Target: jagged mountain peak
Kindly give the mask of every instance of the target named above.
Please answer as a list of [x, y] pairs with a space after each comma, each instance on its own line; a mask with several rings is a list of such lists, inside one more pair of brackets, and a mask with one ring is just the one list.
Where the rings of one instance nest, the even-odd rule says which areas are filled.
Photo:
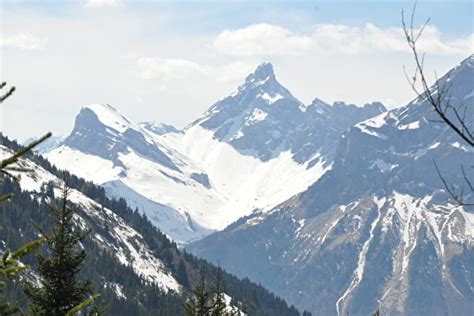
[[247, 76], [244, 83], [238, 87], [238, 89], [229, 96], [223, 100], [234, 99], [241, 101], [245, 99], [247, 103], [249, 95], [255, 98], [263, 100], [267, 105], [271, 105], [277, 101], [286, 98], [293, 99], [300, 103], [276, 78], [276, 77], [272, 63], [266, 62], [259, 65], [255, 70], [255, 71]]
[[276, 78], [272, 63], [267, 62], [259, 65], [256, 69], [235, 92], [214, 104], [201, 118], [191, 124], [186, 131], [194, 127], [203, 128], [212, 132], [214, 138], [230, 144], [243, 155], [252, 156], [265, 162], [279, 156], [283, 152], [290, 150], [295, 159], [299, 163], [304, 163], [315, 154], [325, 152], [321, 147], [326, 134], [322, 130], [330, 128], [338, 133], [358, 122], [385, 111], [385, 107], [381, 104], [359, 107], [343, 103], [331, 105], [316, 98], [311, 105], [306, 106], [294, 96]]
[[254, 72], [248, 75], [243, 83], [232, 93], [215, 103], [204, 113], [202, 117], [196, 120], [186, 127], [187, 130], [193, 126], [200, 125], [207, 129], [214, 130], [224, 123], [224, 124], [231, 118], [241, 118], [251, 112], [256, 108], [266, 108], [271, 106], [278, 102], [279, 104], [288, 103], [281, 100], [289, 99], [290, 103], [296, 103], [298, 108], [303, 109], [304, 105], [298, 100], [283, 86], [276, 79], [272, 63], [266, 62], [258, 65]]
[[352, 103], [348, 103], [344, 101], [335, 101], [332, 106], [337, 108], [337, 107], [341, 108], [346, 107], [355, 107], [367, 109], [374, 108], [372, 109], [377, 109], [381, 112], [385, 112], [387, 110], [385, 106], [381, 102], [377, 101], [366, 103], [361, 106]]
[[[104, 125], [115, 130], [120, 133], [124, 132], [130, 128], [137, 130], [138, 126], [129, 119], [119, 112], [116, 108], [109, 104], [89, 104], [82, 107], [80, 112], [78, 116], [84, 115], [84, 112], [92, 112], [95, 116], [98, 121]], [[81, 122], [76, 119], [76, 124]]]
[[[262, 146], [270, 146], [276, 148], [283, 141], [284, 137], [270, 135], [270, 129], [277, 130], [282, 136], [294, 126], [297, 120], [301, 120], [301, 116], [306, 107], [283, 86], [276, 79], [273, 67], [269, 62], [260, 65], [256, 69], [235, 92], [214, 104], [200, 119], [191, 124], [188, 128], [198, 125], [208, 130], [213, 131], [214, 137], [221, 141], [230, 142], [238, 149], [247, 151], [251, 147], [259, 152]], [[247, 141], [246, 133], [258, 133], [267, 134], [259, 140], [262, 144], [256, 144], [252, 141]], [[270, 158], [272, 150], [264, 149], [266, 159]], [[273, 141], [269, 138], [278, 138]]]
[[246, 79], [246, 83], [258, 81], [257, 82], [267, 81], [272, 79], [276, 79], [273, 66], [270, 62], [265, 62], [261, 64], [260, 64], [252, 74], [248, 75]]
[[343, 108], [354, 107], [364, 109], [368, 109], [372, 108], [377, 109], [381, 112], [384, 112], [388, 110], [386, 108], [381, 101], [375, 101], [363, 104], [362, 106], [347, 102], [338, 100], [334, 101], [332, 105], [321, 99], [316, 97], [313, 100], [308, 107], [318, 107], [325, 108], [329, 107], [338, 108]]
[[[152, 161], [157, 162], [170, 169], [174, 170], [178, 170], [178, 168], [162, 149], [162, 147], [152, 135], [151, 131], [146, 130], [123, 115], [115, 108], [108, 104], [93, 104], [83, 106], [75, 119], [75, 124], [71, 133], [64, 141], [63, 145], [86, 154], [100, 157], [104, 159], [112, 161], [115, 166], [122, 166], [120, 156], [133, 152]], [[57, 150], [62, 151], [60, 146]]]
[[383, 103], [378, 101], [373, 101], [375, 102], [365, 103], [363, 106], [364, 109], [377, 111], [380, 113], [386, 112], [387, 110], [387, 109]]
[[329, 106], [329, 104], [323, 100], [316, 97], [317, 98], [314, 98], [310, 105], [311, 106]]

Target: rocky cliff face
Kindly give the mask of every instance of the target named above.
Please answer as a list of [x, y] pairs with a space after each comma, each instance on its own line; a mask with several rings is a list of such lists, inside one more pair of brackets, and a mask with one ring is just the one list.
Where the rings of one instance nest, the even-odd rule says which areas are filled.
[[[228, 270], [240, 276], [245, 276], [262, 283], [294, 304], [320, 315], [367, 315], [379, 308], [383, 315], [470, 315], [474, 310], [474, 275], [471, 268], [474, 263], [474, 208], [460, 207], [451, 202], [435, 169], [434, 160], [448, 182], [454, 184], [468, 199], [474, 197], [472, 190], [463, 178], [460, 166], [464, 164], [468, 179], [474, 179], [474, 171], [471, 167], [474, 160], [474, 149], [467, 145], [444, 124], [434, 121], [435, 116], [424, 99], [416, 99], [405, 107], [381, 114], [351, 127], [338, 141], [333, 167], [309, 188], [269, 211], [243, 218], [227, 228], [189, 246], [189, 251], [220, 264]], [[472, 104], [474, 100], [472, 83], [474, 79], [474, 57], [471, 56], [441, 79], [440, 84], [448, 82], [452, 85], [451, 96], [453, 104]], [[473, 127], [474, 111], [467, 111], [465, 120]]]
[[386, 111], [385, 107], [380, 103], [368, 104], [362, 107], [338, 102], [331, 106], [316, 98], [311, 105], [307, 106], [302, 103], [277, 81], [272, 64], [264, 63], [257, 68], [234, 93], [213, 105], [202, 118], [194, 122], [192, 126], [199, 125], [212, 131], [215, 138], [221, 141], [229, 143], [242, 154], [256, 157], [263, 161], [271, 160], [283, 152], [288, 151], [292, 153], [294, 160], [301, 164], [309, 160], [319, 153], [329, 154], [334, 147], [331, 143], [332, 138], [337, 137], [344, 131], [354, 124]]

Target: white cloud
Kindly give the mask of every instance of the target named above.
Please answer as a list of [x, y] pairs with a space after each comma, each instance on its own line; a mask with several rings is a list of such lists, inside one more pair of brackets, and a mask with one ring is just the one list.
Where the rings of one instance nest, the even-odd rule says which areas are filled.
[[[404, 33], [402, 28], [381, 28], [368, 22], [364, 27], [353, 27], [342, 25], [338, 25], [328, 24], [315, 26], [312, 37], [316, 44], [315, 46], [321, 49], [327, 49], [342, 53], [360, 53], [383, 52], [411, 52], [406, 42]], [[466, 55], [472, 52], [473, 48], [473, 35], [461, 38], [451, 39], [443, 39], [442, 35], [436, 27], [432, 26], [427, 26], [424, 31], [418, 46], [420, 50], [432, 54], [445, 54]]]
[[142, 79], [149, 80], [155, 80], [163, 85], [167, 85], [168, 83], [181, 81], [185, 79], [187, 80], [201, 78], [211, 79], [220, 82], [231, 82], [242, 79], [255, 65], [255, 63], [251, 63], [238, 61], [219, 65], [213, 65], [197, 63], [191, 60], [174, 58], [148, 57], [141, 57], [136, 60], [139, 75]]
[[23, 50], [43, 50], [46, 46], [47, 42], [47, 38], [41, 38], [36, 36], [29, 33], [20, 33], [15, 35], [7, 36], [1, 36], [0, 41], [0, 46], [8, 48], [15, 48]]
[[204, 67], [194, 62], [185, 59], [150, 57], [142, 57], [137, 59], [137, 64], [140, 76], [144, 79], [148, 80], [150, 79], [154, 79], [165, 82], [182, 79], [196, 73], [205, 73]]
[[88, 0], [85, 2], [85, 6], [88, 7], [96, 7], [113, 6], [117, 6], [121, 4], [121, 1], [119, 0]]
[[[306, 35], [296, 34], [282, 27], [268, 24], [255, 24], [244, 28], [233, 30], [225, 30], [216, 37], [214, 45], [218, 52], [230, 55], [243, 56], [299, 55], [311, 54], [318, 52], [353, 54], [360, 53], [387, 52], [410, 52], [402, 29], [393, 27], [387, 28], [381, 28], [368, 22], [363, 26], [352, 26], [337, 24], [321, 24], [315, 25], [312, 32]], [[474, 35], [450, 39], [444, 38], [437, 28], [429, 25], [424, 31], [419, 43], [419, 49], [431, 54], [442, 55], [468, 55], [474, 50]]]
[[220, 52], [232, 55], [243, 56], [282, 55], [297, 55], [309, 50], [313, 44], [311, 37], [298, 35], [280, 26], [267, 24], [255, 24], [244, 28], [235, 30], [226, 30], [219, 34], [215, 40], [214, 45], [216, 49]]
[[[362, 26], [300, 24], [306, 29], [303, 33], [268, 24], [245, 28], [247, 32], [240, 32], [242, 41], [234, 37], [234, 30], [208, 34], [208, 27], [203, 34], [201, 14], [197, 19], [181, 13], [188, 6], [178, 6], [179, 10], [172, 13], [152, 10], [129, 9], [123, 6], [129, 2], [120, 0], [118, 7], [105, 13], [100, 8], [77, 10], [77, 15], [39, 14], [28, 10], [13, 10], [2, 16], [2, 29], [0, 36], [3, 78], [18, 88], [13, 98], [8, 100], [8, 106], [0, 107], [0, 129], [13, 137], [25, 138], [41, 134], [48, 130], [67, 136], [80, 106], [88, 103], [112, 103], [135, 120], [157, 120], [182, 127], [194, 120], [217, 100], [231, 93], [263, 59], [273, 62], [277, 77], [296, 96], [308, 104], [315, 96], [331, 103], [335, 99], [359, 104], [376, 100], [392, 99], [387, 103], [395, 105], [405, 105], [413, 96], [404, 76], [402, 66], [413, 64], [410, 54], [397, 54], [383, 52], [388, 46], [392, 50], [402, 51], [407, 49], [397, 29]], [[429, 54], [427, 64], [427, 74], [434, 73], [435, 68], [440, 76], [464, 57], [452, 53], [432, 57]], [[464, 47], [469, 44], [465, 37], [447, 41], [441, 34], [430, 33], [431, 49], [450, 50], [438, 43], [448, 44], [448, 47]], [[33, 121], [27, 127], [17, 125], [15, 118], [27, 116]], [[39, 53], [19, 53], [19, 49], [44, 49]], [[379, 53], [356, 54], [368, 48]], [[216, 34], [228, 34], [217, 41]], [[253, 38], [248, 33], [257, 33]]]

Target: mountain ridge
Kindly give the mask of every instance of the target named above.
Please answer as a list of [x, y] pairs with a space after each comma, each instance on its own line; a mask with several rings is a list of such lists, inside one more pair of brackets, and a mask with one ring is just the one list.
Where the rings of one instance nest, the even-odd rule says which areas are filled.
[[[433, 164], [434, 159], [449, 183], [456, 183], [467, 194], [473, 195], [460, 173], [454, 171], [452, 166], [471, 165], [474, 160], [474, 150], [463, 145], [458, 136], [437, 119], [424, 98], [417, 98], [407, 105], [357, 123], [342, 135], [335, 150], [335, 160], [331, 168], [306, 190], [294, 196], [265, 213], [253, 214], [219, 232], [188, 245], [187, 249], [197, 255], [220, 264], [237, 275], [250, 277], [285, 297], [289, 302], [311, 311], [327, 315], [368, 315], [379, 309], [383, 315], [447, 315], [452, 314], [469, 315], [474, 309], [473, 275], [465, 267], [472, 266], [474, 258], [474, 209], [460, 207], [451, 203]], [[471, 56], [440, 79], [439, 84], [450, 83], [453, 88], [451, 96], [452, 105], [473, 101], [474, 64]], [[473, 125], [474, 112], [466, 112], [466, 123]], [[466, 171], [467, 178], [474, 178], [472, 171]]]
[[[155, 123], [135, 123], [109, 105], [91, 105], [83, 107], [76, 118], [74, 129], [61, 146], [45, 154], [47, 158], [57, 165], [105, 187], [111, 196], [124, 196], [132, 206], [136, 207], [172, 238], [181, 244], [201, 238], [215, 230], [222, 229], [243, 215], [248, 215], [256, 209], [265, 210], [304, 190], [330, 168], [334, 157], [334, 142], [349, 126], [385, 110], [382, 104], [360, 107], [339, 103], [332, 106], [325, 106], [326, 110], [322, 115], [311, 105], [306, 107], [278, 82], [271, 64], [266, 63], [259, 66], [233, 94], [216, 103], [199, 119], [181, 131]], [[228, 169], [229, 164], [236, 166], [246, 166], [245, 169]]]

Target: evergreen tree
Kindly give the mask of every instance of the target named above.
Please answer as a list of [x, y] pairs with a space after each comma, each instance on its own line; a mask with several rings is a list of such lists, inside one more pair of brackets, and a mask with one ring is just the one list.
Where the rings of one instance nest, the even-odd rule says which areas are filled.
[[[55, 221], [55, 225], [50, 236], [46, 237], [51, 250], [48, 257], [42, 254], [37, 255], [38, 266], [37, 271], [41, 279], [41, 287], [29, 282], [25, 282], [23, 286], [25, 293], [30, 300], [29, 312], [34, 315], [60, 316], [69, 315], [73, 315], [93, 303], [97, 296], [90, 296], [92, 289], [92, 284], [89, 280], [84, 282], [78, 281], [78, 274], [83, 266], [86, 256], [86, 252], [81, 247], [80, 242], [85, 239], [89, 231], [82, 231], [74, 225], [73, 217], [76, 211], [74, 208], [70, 207], [68, 202], [69, 190], [65, 182], [62, 194], [61, 203], [59, 207], [49, 207], [52, 213]], [[94, 315], [98, 314], [97, 310], [92, 312]]]
[[241, 314], [238, 308], [230, 308], [225, 301], [223, 276], [222, 269], [219, 267], [216, 272], [215, 280], [212, 286], [208, 289], [205, 281], [206, 275], [203, 269], [201, 269], [199, 282], [195, 287], [192, 295], [188, 300], [184, 307], [187, 315], [192, 316], [238, 316]]
[[227, 305], [226, 304], [224, 296], [224, 291], [222, 277], [222, 272], [220, 267], [218, 267], [214, 283], [211, 289], [212, 296], [212, 305], [211, 314], [212, 316], [216, 316], [227, 315], [226, 310]]
[[[7, 279], [16, 279], [20, 271], [27, 269], [28, 267], [20, 263], [20, 259], [30, 253], [36, 250], [45, 240], [42, 238], [28, 243], [21, 247], [16, 251], [12, 253], [9, 251], [7, 247], [0, 249], [0, 253], [2, 256], [0, 262], [0, 315], [12, 315], [17, 313], [20, 311], [16, 303], [4, 300], [2, 298], [4, 294]], [[39, 140], [32, 143], [28, 146], [19, 150], [7, 158], [0, 161], [0, 176], [5, 177], [17, 178], [12, 173], [28, 172], [28, 171], [17, 166], [18, 160], [33, 148], [51, 136], [50, 132]], [[0, 103], [2, 103], [15, 92], [15, 87], [10, 87], [4, 94], [0, 95]], [[0, 203], [8, 201], [13, 197], [12, 193], [9, 193], [0, 195]], [[4, 89], [7, 83], [3, 82], [0, 85], [0, 90]], [[4, 184], [4, 179], [0, 177], [0, 184]]]
[[184, 305], [185, 312], [189, 316], [209, 316], [211, 311], [211, 292], [207, 288], [205, 280], [206, 276], [204, 269], [200, 269], [200, 277], [198, 282], [194, 288], [192, 295]]

